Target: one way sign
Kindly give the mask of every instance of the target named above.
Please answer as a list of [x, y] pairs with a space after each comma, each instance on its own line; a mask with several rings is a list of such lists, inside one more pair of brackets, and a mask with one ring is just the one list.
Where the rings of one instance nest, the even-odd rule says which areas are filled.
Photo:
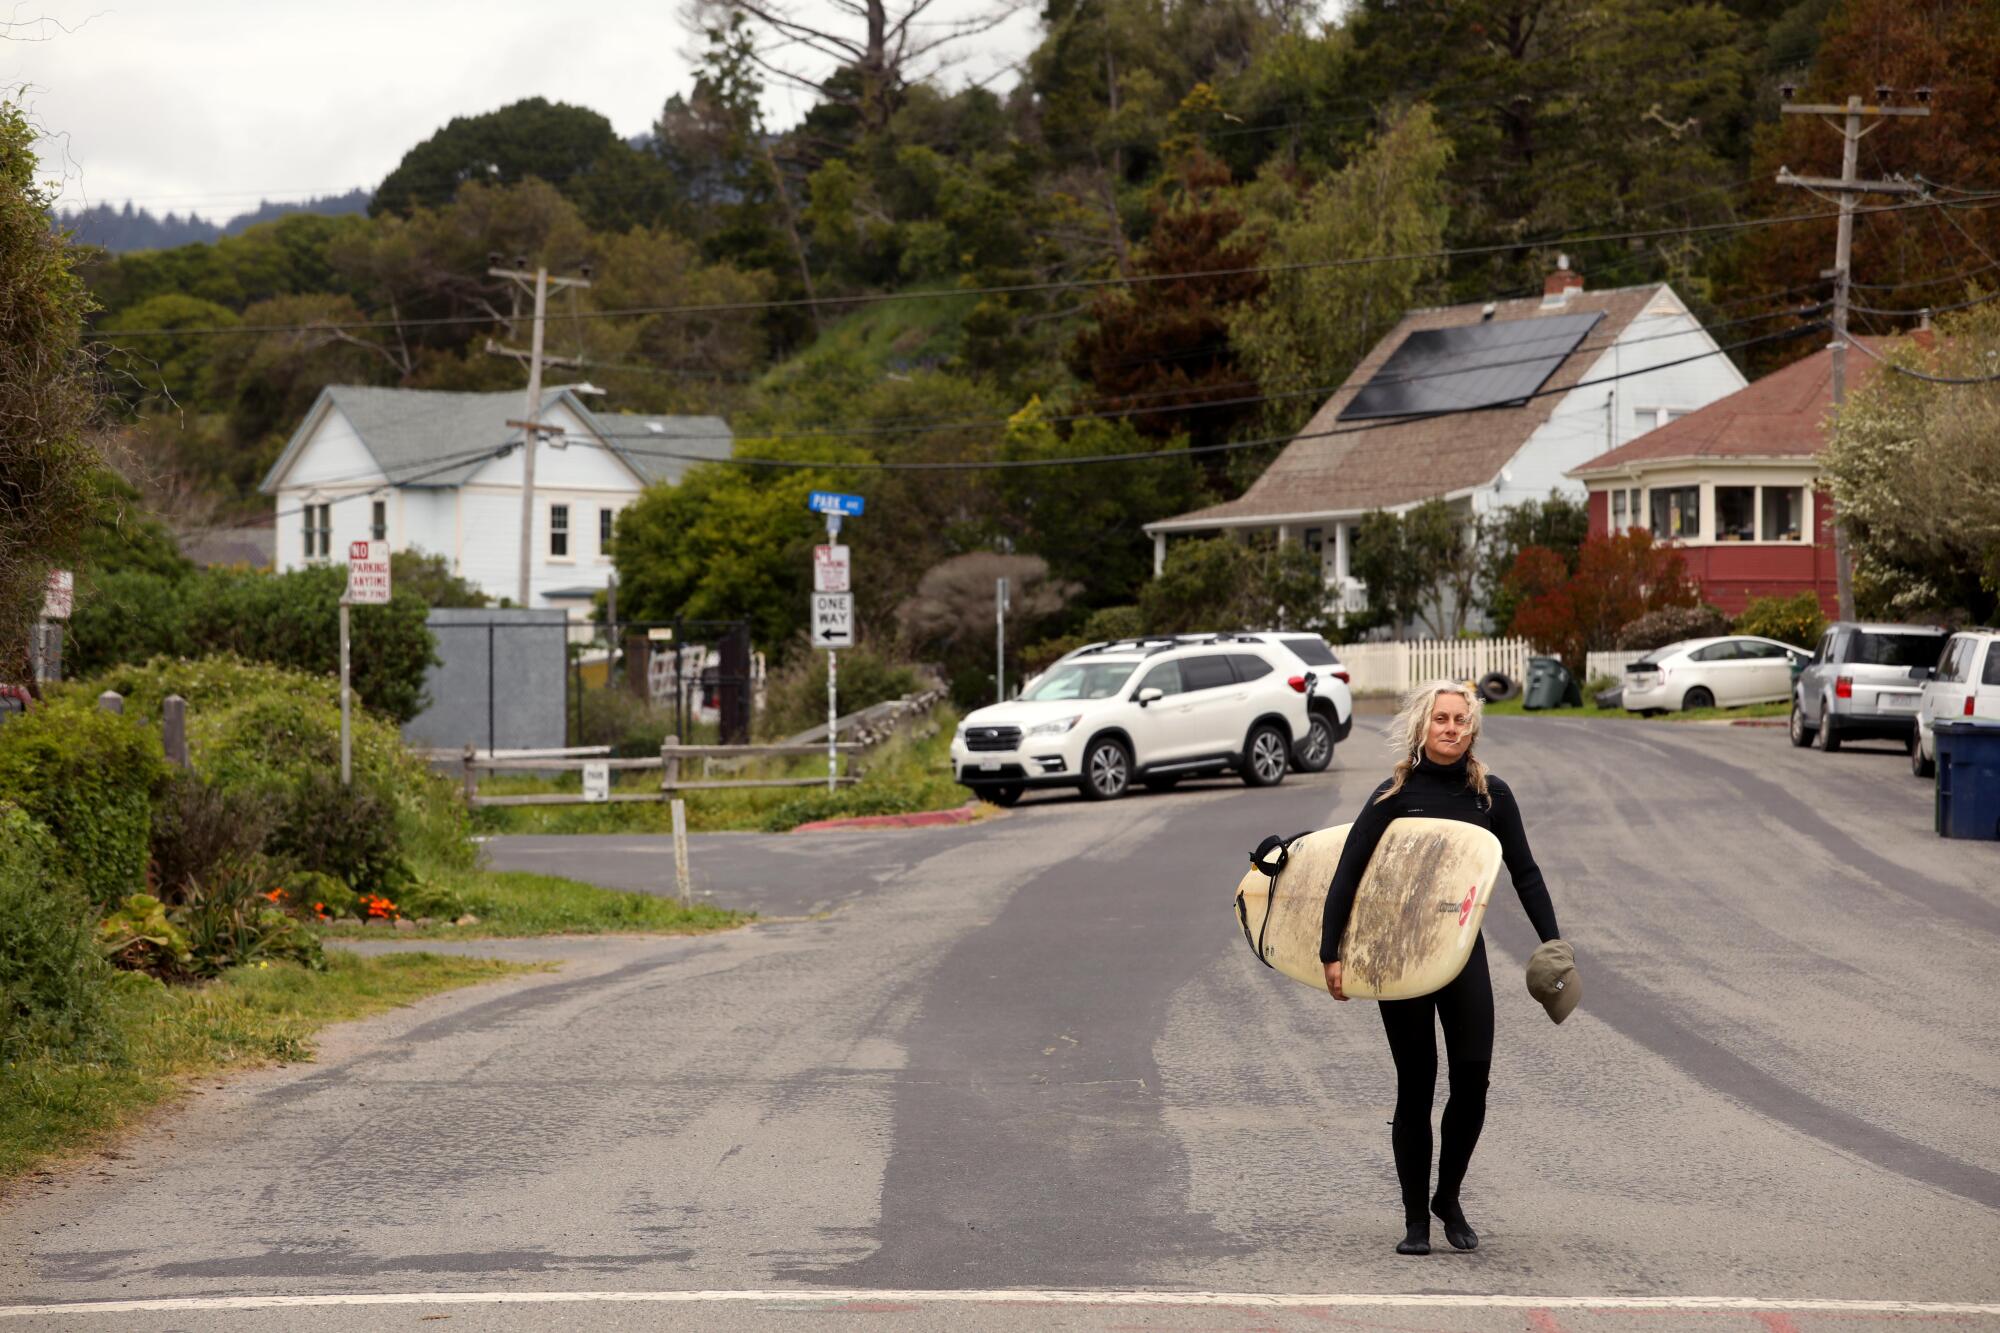
[[812, 598], [812, 642], [816, 648], [832, 650], [851, 647], [854, 641], [853, 634], [852, 593], [813, 593]]

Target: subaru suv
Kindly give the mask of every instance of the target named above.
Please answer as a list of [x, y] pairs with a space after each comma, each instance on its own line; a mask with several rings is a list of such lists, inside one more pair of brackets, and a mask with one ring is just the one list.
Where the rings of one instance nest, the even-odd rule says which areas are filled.
[[1907, 743], [1913, 734], [1921, 693], [1948, 637], [1943, 628], [1913, 624], [1887, 624], [1842, 621], [1828, 628], [1793, 686], [1789, 736], [1796, 747], [1815, 743], [1825, 751], [1837, 751], [1844, 740], [1867, 737], [1890, 738]]
[[1284, 779], [1294, 742], [1311, 727], [1307, 701], [1312, 672], [1285, 669], [1290, 663], [1269, 646], [1245, 637], [1221, 635], [1124, 640], [1092, 645], [1060, 660], [1032, 682], [1019, 698], [970, 712], [952, 739], [955, 779], [985, 800], [1012, 806], [1029, 787], [1076, 787], [1090, 800], [1117, 799], [1137, 780], [1153, 790], [1166, 790], [1182, 779], [1236, 771], [1249, 786], [1273, 786]]

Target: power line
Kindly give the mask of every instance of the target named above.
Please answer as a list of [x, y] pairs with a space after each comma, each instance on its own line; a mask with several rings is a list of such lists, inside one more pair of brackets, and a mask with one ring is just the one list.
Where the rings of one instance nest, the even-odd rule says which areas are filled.
[[[970, 462], [842, 462], [740, 457], [721, 459], [666, 450], [628, 447], [621, 451], [638, 455], [694, 462], [800, 470], [949, 472], [1095, 465], [1187, 457], [1285, 444], [1297, 440], [1317, 439], [1515, 406], [1515, 399], [1505, 404], [1480, 405], [1378, 420], [1350, 427], [1190, 447], [1047, 459], [1005, 459]], [[1521, 401], [1561, 394], [1655, 372], [1770, 341], [1795, 338], [1830, 326], [1823, 320], [1799, 327], [1759, 336], [1651, 366], [1581, 381], [1558, 388], [1542, 388], [1522, 396]], [[587, 447], [614, 447], [580, 440]]]
[[2000, 373], [1983, 376], [1943, 376], [1931, 374], [1897, 364], [1857, 340], [1851, 340], [1855, 346], [1890, 371], [1914, 379], [1934, 384], [1956, 386], [1971, 386], [2000, 384]]
[[[1134, 416], [1183, 413], [1304, 397], [1324, 398], [1345, 387], [1345, 379], [1341, 383], [1195, 402], [1049, 414], [1037, 420], [1056, 425], [1091, 420], [1119, 420]], [[870, 438], [935, 431], [987, 429], [1007, 426], [1012, 416], [979, 418], [903, 419], [897, 424], [853, 427], [797, 428], [768, 432], [745, 432], [749, 437], [762, 440]], [[1705, 326], [1589, 345], [1577, 344], [1561, 360], [1664, 339], [1685, 338], [1723, 328], [1780, 317], [1815, 314], [1824, 308], [1823, 303], [1799, 309], [1772, 311]], [[1371, 384], [1394, 385], [1444, 378], [1476, 371], [1521, 365], [1550, 359], [1547, 353], [1457, 364], [1444, 369], [1391, 376], [1377, 376]], [[605, 431], [606, 439], [649, 439], [651, 434]], [[1552, 333], [1523, 343], [1566, 341], [1566, 334]], [[1207, 387], [1255, 387], [1255, 380], [1242, 380]], [[1166, 397], [1188, 393], [1188, 389], [1160, 390], [1150, 396]], [[735, 440], [732, 435], [684, 436], [689, 439]], [[1517, 343], [1508, 351], [1517, 351], [1523, 344]]]
[[[1555, 236], [1497, 244], [1264, 265], [1160, 274], [1137, 274], [944, 289], [753, 301], [694, 303], [567, 312], [548, 316], [552, 320], [576, 320], [636, 316], [743, 313], [833, 305], [861, 305], [897, 301], [1035, 294], [1052, 291], [1086, 290], [1221, 278], [1370, 266], [1385, 263], [1429, 261], [1566, 246], [1731, 232], [1839, 217], [1839, 210], [1822, 210], [1766, 218], [1575, 236]], [[95, 340], [113, 337], [166, 336], [183, 337], [429, 327], [492, 322], [491, 314], [304, 324], [270, 324], [205, 327], [94, 330], [86, 335]], [[1924, 208], [1981, 208], [2000, 206], [2000, 199], [1974, 204], [1923, 198], [1905, 203], [1858, 207], [1851, 211], [1859, 216]]]

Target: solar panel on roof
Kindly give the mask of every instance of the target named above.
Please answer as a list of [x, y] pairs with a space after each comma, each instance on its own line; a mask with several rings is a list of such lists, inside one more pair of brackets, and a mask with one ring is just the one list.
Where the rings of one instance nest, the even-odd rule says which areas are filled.
[[1600, 312], [1481, 323], [1411, 332], [1339, 415], [1342, 420], [1418, 415], [1525, 404], [1603, 316]]

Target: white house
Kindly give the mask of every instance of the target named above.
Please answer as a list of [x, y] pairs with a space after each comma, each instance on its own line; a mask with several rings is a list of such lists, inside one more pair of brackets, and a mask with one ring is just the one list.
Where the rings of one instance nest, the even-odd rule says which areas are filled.
[[[518, 597], [522, 498], [523, 430], [505, 424], [522, 416], [525, 398], [520, 392], [468, 393], [334, 385], [322, 391], [260, 486], [275, 499], [276, 566], [281, 570], [344, 559], [348, 541], [386, 539], [392, 551], [414, 550], [445, 555], [455, 572], [497, 599]], [[544, 437], [536, 452], [531, 604], [584, 614], [611, 574], [609, 544], [615, 517], [648, 483], [677, 481], [695, 459], [728, 459], [732, 434], [721, 418], [595, 414], [569, 387], [545, 390], [538, 420], [562, 427], [563, 434]]]
[[1657, 284], [1590, 292], [1564, 259], [1539, 298], [1413, 310], [1382, 338], [1265, 472], [1237, 499], [1144, 525], [1154, 540], [1156, 574], [1163, 563], [1169, 537], [1270, 530], [1319, 554], [1332, 605], [1355, 611], [1363, 605], [1364, 589], [1349, 575], [1353, 529], [1369, 510], [1403, 512], [1431, 498], [1444, 498], [1467, 519], [1557, 491], [1583, 500], [1585, 488], [1566, 474], [1588, 460], [1744, 387], [1745, 378], [1668, 286]]

